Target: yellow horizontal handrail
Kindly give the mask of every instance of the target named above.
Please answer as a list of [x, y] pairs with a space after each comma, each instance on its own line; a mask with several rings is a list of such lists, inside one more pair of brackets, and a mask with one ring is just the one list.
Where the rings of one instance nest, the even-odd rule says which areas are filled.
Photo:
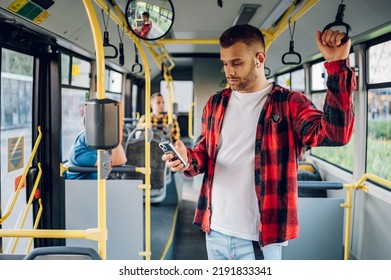
[[8, 210], [6, 212], [0, 219], [0, 224], [6, 220], [10, 215], [15, 205], [17, 199], [24, 183], [29, 169], [32, 163], [32, 161], [35, 156], [42, 138], [41, 126], [38, 126], [38, 136], [37, 138], [31, 154], [26, 165], [24, 172], [21, 179], [20, 180], [18, 185], [17, 190], [16, 190], [11, 203]]
[[373, 181], [381, 185], [391, 189], [391, 181], [385, 179], [370, 173], [366, 173], [357, 181], [356, 185], [358, 186], [363, 184], [368, 179]]
[[[70, 168], [62, 163], [60, 163], [60, 176], [63, 176], [64, 172], [65, 172]], [[135, 167], [135, 170], [134, 171], [138, 173], [145, 174], [145, 168], [143, 167]]]
[[[272, 26], [265, 30], [263, 29], [261, 30], [265, 37], [266, 44], [265, 45], [265, 50], [268, 50], [271, 44], [283, 31], [287, 29], [288, 25], [288, 20], [289, 16], [293, 13], [297, 4], [296, 1], [287, 9], [282, 18], [277, 26]], [[195, 39], [183, 39], [177, 38], [179, 39], [161, 39], [157, 40], [158, 43], [163, 45], [170, 44], [219, 44], [219, 39], [201, 39], [203, 38]], [[293, 23], [296, 21], [314, 6], [319, 0], [307, 0], [300, 8], [295, 14], [290, 17], [290, 22]]]
[[219, 40], [217, 39], [161, 39], [156, 41], [159, 43], [164, 44], [219, 44]]
[[265, 50], [267, 51], [270, 46], [275, 39], [285, 30], [288, 28], [288, 17], [291, 24], [295, 22], [314, 6], [319, 0], [307, 0], [302, 6], [293, 16], [289, 17], [294, 10], [295, 7], [297, 3], [296, 4], [296, 0], [287, 10], [279, 24], [275, 27], [271, 26], [263, 33], [267, 36], [266, 41]]
[[[33, 228], [35, 231], [38, 227], [38, 225], [42, 215], [43, 209], [41, 198], [38, 199], [39, 208], [35, 222]], [[27, 255], [30, 251], [32, 244], [34, 237], [30, 238], [26, 251], [26, 253]]]
[[62, 230], [28, 229], [0, 229], [0, 237], [22, 237], [43, 238], [75, 238], [86, 239], [101, 242], [107, 240], [107, 230], [99, 230], [98, 228], [83, 230]]
[[161, 71], [162, 69], [162, 63], [164, 63], [169, 71], [173, 69], [175, 65], [175, 63], [166, 49], [164, 45], [155, 42], [154, 44], [150, 43], [144, 41], [143, 43], [148, 49], [152, 57], [159, 68]]
[[[23, 229], [24, 227], [25, 222], [30, 209], [35, 195], [35, 193], [38, 187], [38, 185], [41, 179], [42, 173], [41, 163], [38, 163], [38, 167], [39, 171], [32, 190], [30, 194], [30, 196], [24, 211], [22, 219], [20, 224], [19, 229]], [[15, 238], [14, 243], [11, 249], [11, 253], [14, 253], [18, 242], [19, 240], [19, 238]]]

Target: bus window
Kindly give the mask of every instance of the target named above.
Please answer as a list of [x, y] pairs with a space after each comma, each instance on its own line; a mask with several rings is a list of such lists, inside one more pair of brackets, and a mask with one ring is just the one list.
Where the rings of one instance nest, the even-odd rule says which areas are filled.
[[304, 69], [301, 69], [291, 72], [291, 89], [294, 90], [299, 91], [304, 93], [305, 91], [305, 84]]
[[[178, 112], [184, 113], [188, 113], [190, 104], [192, 103], [193, 99], [193, 82], [191, 81], [174, 81], [175, 92], [176, 97], [176, 101], [178, 104]], [[162, 79], [160, 86], [162, 96], [163, 95], [167, 110], [168, 100], [168, 92], [167, 83], [163, 80]], [[174, 90], [171, 91], [174, 92]]]
[[70, 56], [65, 54], [61, 54], [61, 83], [64, 85], [70, 85]]
[[133, 84], [132, 87], [132, 98], [131, 96], [132, 104], [132, 118], [135, 119], [137, 118], [137, 102], [138, 92], [138, 88], [137, 84]]
[[391, 51], [391, 40], [383, 43], [370, 47], [368, 52], [369, 54], [369, 84], [382, 83], [386, 82], [391, 83], [391, 57], [390, 59]]
[[[105, 76], [106, 82], [105, 80], [106, 86], [106, 90], [105, 97], [111, 99], [115, 100], [123, 102], [122, 101], [122, 90], [123, 82], [122, 84], [123, 78], [123, 74], [110, 69], [106, 69], [106, 78]], [[121, 108], [124, 110], [124, 107]]]
[[[367, 172], [372, 173], [386, 179], [391, 180], [391, 164], [390, 160], [391, 154], [391, 41], [387, 41], [370, 47], [368, 51], [369, 59], [369, 71], [368, 100], [367, 121], [368, 125], [367, 136], [367, 155], [366, 168]], [[380, 82], [384, 86], [375, 86]]]
[[368, 110], [367, 121], [368, 125], [367, 142], [367, 160], [366, 164], [367, 172], [371, 173], [391, 181], [391, 160], [390, 162], [391, 154], [391, 87], [388, 88], [372, 89], [368, 89]]
[[314, 91], [322, 90], [326, 90], [327, 86], [326, 88], [327, 73], [324, 66], [324, 61], [311, 65], [311, 90]]
[[109, 75], [109, 79], [107, 82], [108, 86], [108, 90], [109, 92], [120, 93], [122, 92], [122, 80], [123, 76], [121, 73], [111, 70], [110, 71]]
[[[75, 57], [62, 54], [61, 57], [61, 75], [62, 89], [61, 87], [62, 103], [62, 161], [67, 160], [69, 151], [76, 137], [83, 129], [83, 124], [82, 117], [84, 114], [84, 102], [89, 99], [91, 62]], [[69, 76], [72, 79], [69, 81]]]
[[84, 87], [89, 88], [90, 86], [90, 81], [91, 63], [87, 61], [80, 59], [76, 57], [72, 57], [72, 80], [71, 85], [80, 87]]
[[290, 89], [291, 88], [290, 85], [290, 74], [288, 73], [285, 74], [277, 76], [276, 80], [278, 85], [279, 85], [286, 88]]
[[84, 103], [86, 100], [86, 94], [88, 91], [88, 89], [84, 90], [69, 88], [62, 88], [62, 128], [62, 161], [67, 160], [69, 151], [77, 135], [84, 129], [82, 116], [84, 115]]

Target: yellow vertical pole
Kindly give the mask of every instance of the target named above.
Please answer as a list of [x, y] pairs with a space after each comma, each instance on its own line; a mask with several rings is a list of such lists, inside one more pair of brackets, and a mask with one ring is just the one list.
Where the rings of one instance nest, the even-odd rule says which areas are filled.
[[195, 105], [194, 101], [192, 102], [191, 102], [189, 110], [188, 121], [188, 134], [189, 138], [193, 139], [194, 141], [193, 126], [193, 112]]
[[172, 104], [175, 104], [173, 103], [177, 104], [176, 93], [175, 83], [173, 78], [171, 74], [170, 73], [169, 78], [171, 85], [171, 92], [172, 100]]
[[347, 191], [347, 198], [345, 203], [341, 205], [341, 207], [346, 208], [346, 217], [345, 228], [344, 247], [344, 260], [348, 260], [349, 259], [350, 239], [351, 217], [352, 203], [352, 196], [353, 186], [349, 185], [346, 185]]
[[167, 112], [168, 118], [168, 123], [169, 125], [173, 123], [172, 119], [173, 109], [173, 103], [171, 83], [170, 79], [166, 73], [164, 73], [164, 78], [166, 82], [167, 86], [168, 98], [168, 108]]
[[[151, 213], [150, 203], [151, 175], [150, 148], [150, 142], [148, 141], [148, 137], [145, 137], [145, 203], [145, 251], [142, 255], [147, 259], [145, 260], [150, 260], [151, 256], [151, 223], [150, 219]], [[148, 135], [148, 132], [151, 127], [150, 96], [151, 96], [150, 75], [150, 71], [149, 66], [145, 52], [141, 45], [139, 40], [132, 38], [135, 43], [144, 66], [145, 82], [145, 124], [146, 122], [145, 131], [145, 135]], [[122, 11], [121, 11], [116, 4], [114, 7], [117, 13], [120, 17], [123, 23], [125, 29], [126, 23], [126, 19]], [[127, 29], [127, 34], [131, 34], [131, 31]]]
[[[105, 61], [102, 37], [98, 19], [93, 6], [91, 0], [82, 0], [87, 13], [91, 27], [92, 31], [95, 48], [96, 56], [97, 78], [97, 99], [105, 99]], [[103, 231], [107, 231], [106, 218], [106, 179], [101, 179], [101, 157], [100, 155], [102, 150], [98, 150], [98, 181], [97, 179], [98, 185], [98, 230]], [[106, 252], [106, 239], [103, 241], [98, 241], [98, 253], [102, 259], [107, 259]]]
[[[151, 82], [149, 64], [144, 50], [141, 45], [140, 41], [136, 37], [130, 30], [128, 27], [126, 19], [124, 14], [119, 7], [115, 3], [114, 8], [119, 17], [119, 18], [113, 13], [108, 8], [107, 4], [102, 0], [94, 0], [98, 5], [107, 12], [108, 12], [114, 21], [125, 30], [126, 34], [133, 40], [137, 48], [142, 61], [144, 67], [145, 81], [145, 120], [146, 124], [145, 129], [146, 136], [150, 127], [151, 120], [150, 107], [150, 97], [151, 93], [150, 80]], [[144, 185], [145, 193], [145, 252], [139, 253], [146, 258], [146, 260], [150, 260], [151, 254], [151, 247], [150, 243], [151, 237], [151, 228], [150, 217], [151, 213], [150, 208], [150, 195], [151, 181], [150, 177], [151, 173], [150, 152], [150, 143], [145, 136], [145, 183]]]
[[143, 255], [147, 260], [151, 260], [151, 222], [150, 218], [151, 214], [150, 196], [151, 184], [151, 173], [150, 150], [150, 144], [149, 140], [147, 136], [148, 132], [151, 128], [151, 121], [150, 98], [151, 94], [149, 65], [144, 51], [139, 42], [137, 42], [136, 46], [138, 49], [144, 66], [145, 78], [145, 132], [145, 171], [145, 216], [145, 251]]

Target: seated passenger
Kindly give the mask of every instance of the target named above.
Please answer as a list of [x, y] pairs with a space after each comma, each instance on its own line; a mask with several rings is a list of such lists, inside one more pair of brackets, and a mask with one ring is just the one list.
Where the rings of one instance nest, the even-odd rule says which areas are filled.
[[[151, 122], [152, 128], [159, 126], [163, 127], [161, 129], [164, 134], [164, 127], [167, 127], [168, 123], [168, 115], [164, 112], [165, 108], [165, 104], [164, 99], [161, 93], [158, 92], [151, 95], [151, 107], [152, 111], [151, 118]], [[175, 115], [173, 115], [173, 121], [171, 129], [171, 135], [173, 142], [174, 142], [180, 139], [180, 129]], [[144, 115], [140, 117], [136, 128], [145, 128], [145, 117]]]
[[[68, 158], [69, 166], [73, 166], [90, 167], [97, 166], [97, 150], [89, 148], [86, 143], [86, 137], [84, 129], [77, 137], [73, 145], [70, 150]], [[111, 154], [112, 166], [119, 166], [125, 164], [127, 160], [126, 158], [125, 151], [120, 143], [117, 147], [111, 150]], [[97, 179], [97, 172], [71, 172], [67, 171], [67, 179]]]

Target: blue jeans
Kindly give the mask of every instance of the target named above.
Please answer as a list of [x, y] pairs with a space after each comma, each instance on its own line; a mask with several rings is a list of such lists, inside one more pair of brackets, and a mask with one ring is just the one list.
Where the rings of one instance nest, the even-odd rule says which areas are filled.
[[211, 230], [209, 234], [206, 234], [206, 243], [208, 258], [210, 260], [252, 260], [259, 259], [259, 256], [263, 256], [265, 260], [282, 260], [282, 247], [286, 246], [287, 242], [275, 244], [271, 244], [266, 246], [262, 248], [262, 253], [259, 248], [258, 242], [253, 241], [226, 235], [217, 231]]

